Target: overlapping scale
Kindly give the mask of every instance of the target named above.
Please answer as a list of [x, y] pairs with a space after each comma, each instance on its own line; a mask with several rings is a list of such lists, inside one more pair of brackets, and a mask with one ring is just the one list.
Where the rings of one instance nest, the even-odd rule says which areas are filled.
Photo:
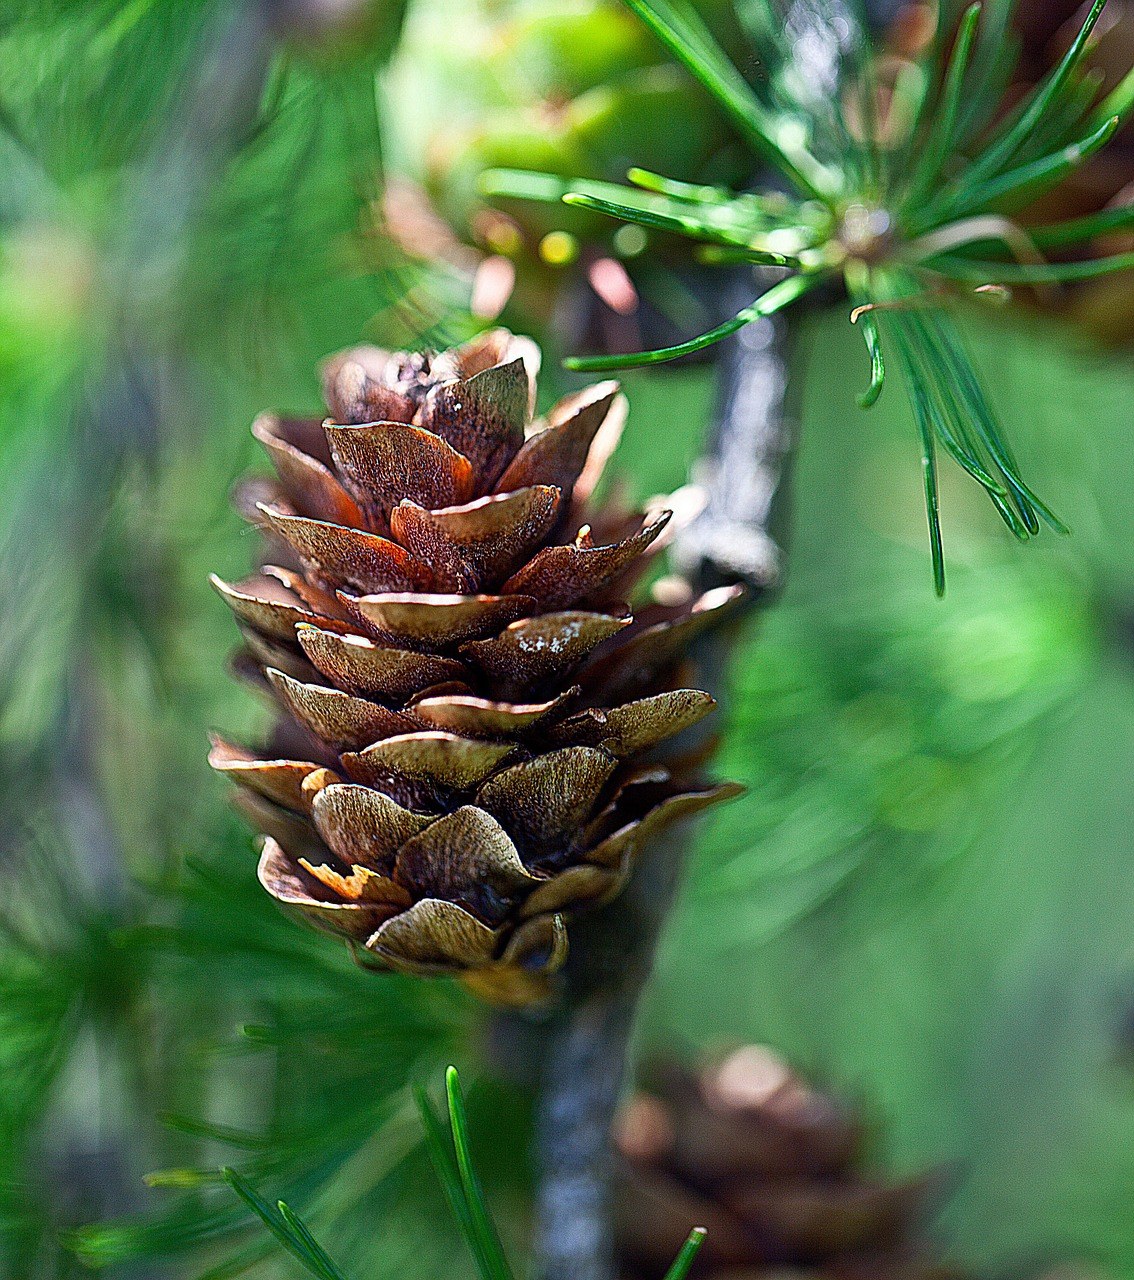
[[544, 424], [538, 424], [512, 459], [497, 486], [498, 491], [504, 492], [537, 483], [556, 486], [569, 501], [586, 466], [590, 452], [600, 429], [609, 418], [613, 419], [620, 434], [623, 415], [610, 413], [620, 392], [617, 382], [609, 381], [592, 386], [567, 398], [552, 410]]
[[363, 519], [361, 510], [332, 472], [328, 464], [330, 460], [323, 432], [318, 420], [284, 419], [266, 413], [255, 420], [251, 431], [268, 453], [284, 488], [292, 497], [300, 514], [342, 525], [359, 527]]
[[379, 790], [363, 785], [333, 783], [321, 789], [311, 802], [315, 827], [331, 851], [345, 864], [359, 863], [374, 870], [385, 871], [391, 870], [400, 847], [430, 824], [432, 818], [408, 810]]
[[460, 654], [509, 697], [526, 690], [542, 689], [549, 681], [569, 676], [592, 651], [631, 624], [631, 618], [581, 610], [548, 613], [516, 621], [494, 636], [462, 646]]
[[388, 527], [389, 512], [400, 501], [412, 501], [431, 509], [466, 502], [475, 490], [472, 462], [431, 431], [405, 423], [383, 422], [345, 426], [328, 423], [326, 428], [331, 454], [343, 478], [343, 485], [355, 493], [360, 505], [377, 527]]
[[543, 702], [524, 704], [511, 703], [455, 693], [421, 697], [412, 704], [414, 716], [435, 727], [474, 737], [501, 738], [524, 738], [547, 730], [549, 723], [554, 721], [576, 697], [579, 691], [575, 686]]
[[532, 485], [460, 505], [429, 510], [411, 501], [402, 501], [391, 513], [390, 522], [393, 535], [423, 563], [429, 565], [435, 582], [446, 590], [474, 591], [486, 584], [506, 578], [540, 547], [554, 524], [560, 501], [560, 490], [554, 486]]
[[642, 555], [668, 523], [669, 513], [665, 512], [657, 519], [643, 523], [641, 529], [622, 541], [600, 546], [592, 545], [587, 530], [581, 531], [572, 544], [545, 547], [505, 582], [503, 589], [506, 593], [527, 594], [539, 600], [550, 610], [565, 609], [596, 595], [633, 561]]
[[336, 749], [357, 749], [390, 737], [411, 732], [421, 727], [422, 722], [411, 714], [394, 711], [379, 703], [356, 697], [331, 687], [304, 683], [270, 667], [266, 672], [270, 684], [282, 703], [293, 716], [319, 738]]
[[299, 643], [309, 662], [333, 685], [350, 693], [373, 696], [391, 702], [404, 702], [422, 689], [463, 679], [467, 670], [461, 662], [440, 655], [411, 651], [379, 643], [359, 635], [326, 631], [309, 624], [301, 624], [294, 630]]
[[625, 401], [612, 381], [574, 393], [533, 423], [538, 350], [529, 341], [496, 329], [449, 353], [392, 353], [364, 346], [330, 359], [322, 369], [330, 420], [260, 417], [254, 426], [279, 480], [247, 487], [241, 506], [263, 528], [274, 563], [234, 585], [214, 579], [247, 638], [244, 658], [281, 709], [275, 748], [262, 756], [217, 739], [210, 762], [237, 785], [240, 806], [266, 835], [259, 878], [282, 905], [364, 950], [375, 963], [406, 972], [457, 976], [484, 998], [514, 1004], [542, 998], [567, 955], [570, 916], [618, 894], [644, 841], [661, 825], [733, 793], [689, 782], [679, 762], [642, 761], [714, 709], [708, 694], [675, 686], [678, 663], [696, 632], [729, 611], [730, 591], [637, 616], [618, 596], [644, 568], [670, 517], [665, 510], [642, 515], [590, 509], [590, 496], [625, 419]]
[[523, 359], [518, 356], [507, 363], [494, 366], [477, 373], [470, 378], [441, 383], [431, 388], [423, 410], [423, 424], [471, 461], [481, 493], [491, 488], [523, 444], [530, 395], [527, 371]]
[[340, 596], [362, 625], [380, 638], [427, 652], [448, 651], [465, 642], [491, 635], [536, 606], [534, 598], [520, 594], [488, 595], [405, 593], [378, 593], [362, 597]]
[[689, 689], [679, 689], [622, 704], [609, 709], [590, 708], [555, 725], [549, 735], [552, 741], [568, 741], [602, 747], [620, 759], [643, 753], [701, 721], [715, 708], [715, 700], [705, 692]]
[[257, 508], [273, 533], [290, 546], [311, 576], [318, 582], [339, 586], [344, 585], [363, 592], [395, 592], [427, 589], [434, 581], [433, 573], [405, 547], [391, 540], [363, 530], [294, 515], [260, 503]]

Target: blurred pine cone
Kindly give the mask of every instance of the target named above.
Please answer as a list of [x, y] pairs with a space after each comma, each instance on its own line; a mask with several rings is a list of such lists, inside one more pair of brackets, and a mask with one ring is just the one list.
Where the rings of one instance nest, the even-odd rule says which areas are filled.
[[[1109, 145], [1073, 172], [1050, 196], [1028, 213], [1031, 221], [1044, 222], [1076, 217], [1134, 202], [1134, 125], [1128, 120]], [[1023, 43], [1022, 69], [1034, 82], [1046, 74], [1065, 52], [1091, 6], [1078, 0], [1020, 0], [1015, 17]], [[1104, 342], [1128, 342], [1134, 339], [1134, 272], [1129, 271], [1083, 284], [1061, 294], [1071, 316]], [[1099, 76], [1099, 95], [1113, 91], [1134, 64], [1134, 0], [1109, 0], [1096, 28], [1087, 65]], [[1134, 237], [1113, 235], [1087, 251], [1085, 256], [1134, 249]]]
[[715, 704], [708, 694], [679, 686], [677, 664], [694, 634], [726, 613], [736, 588], [632, 615], [623, 600], [657, 548], [671, 513], [628, 513], [611, 504], [592, 510], [591, 494], [621, 429], [625, 405], [615, 382], [596, 385], [560, 401], [542, 422], [530, 423], [538, 348], [498, 329], [441, 355], [352, 349], [325, 364], [328, 422], [261, 417], [253, 427], [278, 472], [279, 482], [253, 482], [242, 498], [267, 535], [269, 564], [236, 586], [213, 580], [237, 616], [247, 643], [242, 665], [272, 696], [283, 715], [270, 749], [260, 754], [217, 740], [210, 761], [240, 786], [240, 801], [266, 838], [259, 878], [280, 903], [363, 949], [375, 964], [411, 973], [452, 974], [489, 999], [520, 1003], [542, 997], [566, 953], [565, 915], [616, 895], [648, 833], [733, 792], [689, 782], [680, 766], [642, 761], [643, 754], [703, 718]]
[[862, 1162], [862, 1125], [836, 1101], [808, 1086], [767, 1050], [750, 1045], [697, 1075], [670, 1063], [653, 1070], [649, 1091], [633, 1097], [620, 1114], [614, 1133], [622, 1164], [617, 1194], [617, 1237], [623, 1280], [660, 1280], [689, 1230], [697, 1224], [709, 1231], [693, 1273], [719, 1280], [821, 1280], [946, 1280], [957, 1275], [933, 1260], [916, 1232], [933, 1184], [929, 1177], [891, 1183], [868, 1172]]
[[[1115, 138], [1084, 165], [1075, 168], [1045, 200], [1044, 213], [1066, 218], [1096, 211], [1117, 200], [1127, 204], [1134, 196], [1134, 191], [1126, 190], [1134, 184], [1134, 124], [1128, 121]], [[1073, 0], [1020, 0], [1015, 15], [1022, 43], [1019, 94], [1046, 75], [1066, 52], [1087, 15], [1091, 4]], [[1134, 64], [1134, 2], [1130, 0], [1108, 0], [1093, 34], [1086, 65], [1099, 79], [1099, 97], [1115, 89]]]
[[[1058, 184], [1016, 215], [1024, 225], [1038, 226], [1080, 217], [1134, 202], [1134, 122], [1128, 120], [1106, 147], [1075, 167]], [[1005, 101], [1010, 105], [1018, 102], [1051, 72], [1068, 50], [1091, 9], [1091, 0], [1018, 0], [1012, 11], [1012, 56], [1018, 54]], [[1103, 342], [1122, 342], [1134, 339], [1134, 272], [1126, 271], [1067, 287], [1037, 292], [1034, 301], [1071, 317]], [[1121, 83], [1134, 63], [1134, 0], [1109, 0], [1099, 19], [1086, 52], [1085, 68], [1097, 80], [1095, 98], [1099, 103]], [[888, 43], [899, 58], [915, 56], [936, 31], [940, 12], [923, 0], [907, 0], [888, 30]], [[1134, 249], [1134, 235], [1110, 234], [1075, 250], [1078, 256], [1095, 257]], [[965, 6], [959, 2], [943, 10], [953, 23]]]
[[[733, 130], [699, 85], [671, 60], [642, 23], [618, 0], [579, 0], [565, 7], [559, 0], [463, 0], [426, 0], [415, 8], [388, 95], [393, 168], [420, 188], [412, 205], [401, 193], [381, 210], [383, 230], [413, 254], [426, 201], [450, 229], [455, 243], [446, 256], [455, 259], [458, 245], [486, 263], [473, 288], [475, 313], [491, 320], [507, 302], [510, 316], [545, 323], [562, 298], [573, 331], [562, 336], [571, 348], [636, 349], [643, 344], [642, 323], [651, 327], [654, 342], [690, 336], [665, 315], [688, 307], [687, 284], [669, 280], [657, 261], [673, 237], [624, 228], [600, 214], [527, 200], [484, 198], [479, 185], [484, 171], [499, 167], [623, 182], [632, 164], [691, 181], [741, 181], [750, 163], [734, 144]], [[736, 29], [731, 0], [694, 0], [695, 7], [721, 37]], [[429, 65], [432, 88], [423, 95], [418, 71]], [[467, 39], [454, 43], [451, 31], [462, 15]], [[649, 269], [640, 272], [635, 264], [649, 244]], [[674, 259], [685, 267], [689, 255], [684, 245]]]

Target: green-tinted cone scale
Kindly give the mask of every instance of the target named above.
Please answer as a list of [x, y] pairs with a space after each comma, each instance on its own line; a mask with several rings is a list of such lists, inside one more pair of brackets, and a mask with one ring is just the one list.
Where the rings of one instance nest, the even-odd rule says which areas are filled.
[[550, 977], [566, 958], [568, 917], [617, 895], [647, 837], [664, 824], [731, 794], [734, 788], [703, 786], [656, 749], [713, 710], [710, 695], [680, 685], [680, 662], [692, 636], [728, 613], [737, 589], [631, 611], [625, 599], [662, 544], [671, 512], [637, 513], [591, 503], [592, 492], [621, 430], [626, 404], [611, 381], [562, 399], [543, 420], [531, 421], [539, 353], [532, 342], [496, 329], [450, 352], [415, 354], [357, 348], [330, 360], [323, 369], [328, 421], [260, 418], [253, 429], [274, 463], [278, 481], [251, 481], [240, 500], [265, 533], [265, 562], [249, 580], [214, 583], [234, 611], [247, 644], [239, 665], [269, 693], [281, 712], [273, 742], [262, 752], [216, 740], [210, 762], [238, 784], [240, 805], [265, 836], [259, 879], [279, 902], [323, 929], [345, 937], [377, 965], [409, 973], [453, 975], [490, 1000], [520, 1004], [547, 997]]

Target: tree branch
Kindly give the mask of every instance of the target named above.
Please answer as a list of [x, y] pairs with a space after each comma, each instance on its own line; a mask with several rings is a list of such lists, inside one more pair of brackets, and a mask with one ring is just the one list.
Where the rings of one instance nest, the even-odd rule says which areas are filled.
[[537, 1203], [537, 1274], [547, 1280], [607, 1280], [612, 1273], [609, 1197], [611, 1158], [608, 1137], [619, 1094], [639, 998], [650, 971], [657, 940], [677, 888], [684, 859], [684, 842], [680, 833], [642, 862], [618, 901], [577, 922], [566, 978], [569, 990], [541, 1045], [543, 1069], [536, 1122], [539, 1180]]
[[[688, 838], [679, 828], [642, 860], [623, 894], [611, 905], [575, 922], [571, 957], [565, 971], [566, 995], [539, 1042], [543, 1069], [536, 1120], [539, 1167], [536, 1252], [542, 1280], [607, 1280], [614, 1274], [608, 1197], [611, 1168], [609, 1132], [620, 1091], [639, 998], [652, 967], [657, 942], [680, 881]], [[688, 530], [677, 557], [693, 581], [709, 586], [726, 580], [748, 582], [757, 600], [778, 580], [781, 557], [772, 534], [794, 426], [786, 410], [788, 325], [768, 322], [736, 335], [724, 357], [718, 415], [710, 446], [698, 472], [708, 494], [703, 516]], [[702, 643], [695, 654], [698, 687], [719, 689], [725, 668], [726, 642], [716, 637]]]
[[[609, 1134], [624, 1075], [640, 995], [651, 970], [657, 942], [680, 882], [687, 837], [679, 830], [640, 862], [626, 890], [612, 905], [576, 921], [566, 973], [566, 996], [539, 1043], [543, 1069], [536, 1118], [538, 1173], [536, 1236], [537, 1274], [544, 1280], [612, 1280], [615, 1270], [609, 1199], [612, 1167]], [[698, 588], [739, 581], [749, 588], [750, 606], [765, 606], [784, 577], [783, 542], [788, 472], [797, 429], [789, 377], [792, 336], [798, 323], [795, 312], [747, 326], [721, 345], [717, 408], [706, 451], [692, 477], [705, 489], [706, 503], [700, 515], [678, 539], [673, 553], [676, 566]], [[859, 39], [854, 20], [855, 6], [842, 0], [794, 0], [784, 21], [807, 79], [824, 97], [815, 109], [829, 110], [846, 61]], [[718, 633], [705, 637], [692, 653], [698, 686], [717, 694], [726, 680], [729, 637]], [[771, 282], [774, 273], [733, 272], [721, 294], [722, 312], [733, 315], [753, 297], [753, 280]], [[892, 0], [864, 0], [869, 22], [878, 25], [891, 17]]]

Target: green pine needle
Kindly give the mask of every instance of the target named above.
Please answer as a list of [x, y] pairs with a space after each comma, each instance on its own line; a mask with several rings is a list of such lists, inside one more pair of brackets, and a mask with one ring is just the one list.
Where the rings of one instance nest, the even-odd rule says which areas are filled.
[[[1094, 279], [1134, 268], [1134, 251], [1105, 258], [1062, 263], [1027, 264], [985, 261], [949, 256], [943, 256], [930, 260], [926, 265], [952, 279], [977, 283], [993, 283], [1022, 286], [1077, 282]], [[1127, 218], [1126, 223], [1134, 222], [1134, 218]]]
[[664, 1280], [685, 1280], [702, 1245], [707, 1235], [706, 1228], [694, 1226], [674, 1261], [665, 1275]]
[[788, 278], [771, 287], [753, 303], [722, 324], [693, 339], [664, 348], [644, 352], [587, 357], [569, 357], [564, 362], [566, 367], [574, 371], [595, 372], [647, 366], [662, 363], [705, 349], [756, 320], [771, 316], [797, 300], [817, 284], [821, 276], [800, 274]]
[[719, 47], [701, 18], [690, 5], [663, 0], [624, 0], [627, 5], [722, 106], [757, 152], [761, 153], [794, 181], [799, 188], [813, 198], [824, 199], [831, 194], [830, 179], [814, 156], [794, 137], [778, 127], [776, 117], [764, 107], [748, 83]]
[[1016, 461], [1004, 438], [998, 420], [989, 403], [970, 359], [964, 349], [956, 328], [946, 316], [939, 314], [934, 318], [934, 324], [946, 362], [947, 375], [952, 388], [959, 393], [964, 412], [968, 414], [980, 438], [984, 441], [1001, 472], [1031, 532], [1038, 533], [1037, 517], [1045, 522], [1055, 533], [1068, 534], [1068, 528], [1031, 490], [1020, 477]]
[[936, 456], [933, 431], [926, 388], [918, 379], [911, 359], [904, 360], [914, 414], [921, 442], [923, 482], [927, 517], [929, 528], [934, 589], [939, 598], [944, 596], [946, 584], [941, 526], [940, 521]]
[[1112, 117], [1090, 134], [1052, 153], [1001, 174], [978, 187], [966, 187], [951, 201], [946, 203], [940, 219], [951, 220], [971, 215], [978, 210], [999, 208], [1009, 198], [1018, 205], [1024, 197], [1032, 197], [1056, 185], [1074, 169], [1108, 143], [1119, 127], [1118, 117]]
[[631, 167], [627, 173], [627, 179], [632, 184], [646, 190], [699, 205], [715, 203], [728, 204], [733, 198], [727, 188], [701, 184], [693, 184], [677, 181], [638, 167]]
[[501, 169], [488, 169], [481, 173], [478, 180], [478, 188], [487, 197], [526, 199], [544, 203], [558, 203], [573, 187], [572, 183], [552, 174], [523, 170]]
[[643, 226], [684, 235], [693, 235], [708, 241], [718, 237], [723, 244], [737, 247], [746, 255], [745, 260], [762, 265], [798, 268], [802, 265], [799, 258], [737, 244], [738, 233], [714, 227], [704, 221], [685, 214], [678, 214], [642, 207], [637, 207], [578, 191], [571, 191], [562, 196], [562, 202], [569, 206], [582, 208]]
[[222, 1170], [225, 1179], [241, 1199], [247, 1204], [282, 1245], [318, 1280], [347, 1280], [344, 1275], [314, 1238], [302, 1220], [281, 1200], [275, 1207], [262, 1199], [247, 1180], [230, 1168]]
[[[415, 1094], [425, 1127], [429, 1149], [448, 1201], [472, 1253], [482, 1280], [515, 1280], [487, 1206], [471, 1156], [463, 1094], [457, 1069], [451, 1065], [447, 1070], [445, 1080], [450, 1129], [447, 1134], [424, 1090], [419, 1088]], [[694, 1228], [666, 1275], [666, 1280], [684, 1280], [706, 1234], [704, 1228]]]
[[1015, 123], [987, 148], [973, 168], [971, 180], [975, 182], [996, 174], [1005, 164], [1009, 163], [1044, 120], [1048, 112], [1057, 101], [1083, 56], [1090, 36], [1108, 0], [1094, 0], [1092, 7], [1077, 35], [1060, 62], [1022, 105]]
[[710, 243], [701, 243], [694, 248], [694, 258], [702, 264], [716, 266], [742, 263], [757, 266], [789, 266], [800, 260], [792, 258], [783, 259], [783, 255], [774, 254], [768, 251], [742, 246], [733, 246]]
[[203, 1121], [195, 1118], [166, 1113], [161, 1118], [163, 1124], [172, 1130], [192, 1136], [206, 1138], [216, 1142], [248, 1150], [264, 1149], [268, 1144], [262, 1136], [228, 1126]]
[[453, 1142], [462, 1189], [482, 1255], [488, 1262], [493, 1280], [513, 1280], [497, 1231], [487, 1208], [471, 1156], [463, 1094], [457, 1069], [451, 1065], [446, 1072], [446, 1091]]
[[450, 1128], [447, 1134], [423, 1088], [415, 1089], [415, 1097], [425, 1127], [428, 1149], [447, 1201], [473, 1257], [482, 1280], [514, 1280], [497, 1232], [484, 1200], [483, 1193], [472, 1162], [463, 1097], [457, 1070], [451, 1066], [446, 1071], [446, 1091]]
[[966, 417], [948, 380], [941, 375], [945, 363], [937, 335], [918, 313], [910, 312], [901, 318], [901, 328], [913, 363], [917, 368], [919, 382], [930, 391], [929, 408], [936, 434], [955, 461], [992, 495], [1002, 499], [1009, 498], [1008, 489], [985, 468], [980, 457], [980, 451], [969, 432]]
[[[423, 1087], [413, 1090], [425, 1129], [427, 1146], [447, 1200], [471, 1252], [481, 1280], [514, 1280], [473, 1164], [463, 1094], [457, 1069], [451, 1065], [444, 1076], [450, 1129], [445, 1129]], [[347, 1280], [299, 1216], [281, 1200], [274, 1206], [263, 1199], [246, 1178], [227, 1167], [220, 1174], [273, 1235], [317, 1280]], [[685, 1280], [705, 1237], [705, 1228], [693, 1228], [667, 1273], [664, 1280]], [[263, 1261], [267, 1254], [258, 1246], [228, 1260], [201, 1280], [226, 1280]]]
[[1057, 185], [1109, 142], [1134, 107], [1134, 71], [1099, 104], [1100, 78], [1084, 61], [1106, 0], [1095, 0], [1060, 63], [1012, 110], [1002, 105], [1017, 53], [1010, 26], [1011, 0], [977, 0], [966, 7], [954, 32], [946, 23], [906, 94], [905, 137], [885, 137], [874, 102], [874, 52], [859, 38], [839, 70], [842, 98], [829, 120], [778, 68], [791, 51], [774, 40], [753, 52], [765, 73], [751, 85], [719, 46], [687, 0], [623, 0], [717, 100], [752, 148], [754, 172], [771, 160], [793, 191], [735, 192], [631, 168], [629, 186], [496, 171], [486, 176], [485, 189], [519, 198], [556, 201], [696, 240], [701, 262], [779, 264], [794, 272], [726, 322], [683, 343], [628, 355], [575, 356], [564, 362], [573, 370], [593, 372], [652, 365], [701, 351], [751, 322], [789, 306], [820, 283], [847, 288], [870, 355], [870, 383], [858, 400], [865, 409], [877, 402], [886, 380], [885, 343], [892, 344], [903, 373], [920, 448], [936, 588], [943, 591], [944, 573], [938, 505], [936, 450], [940, 447], [981, 486], [1014, 536], [1027, 540], [1045, 524], [1064, 533], [1065, 526], [1025, 483], [949, 315], [950, 294], [969, 297], [971, 286], [1070, 284], [1134, 267], [1134, 253], [1051, 264], [1040, 257], [1134, 225], [1134, 205], [1032, 230], [1009, 221], [1008, 214]]
[[1131, 69], [1119, 84], [1097, 108], [1094, 117], [1094, 123], [1099, 124], [1113, 116], [1117, 116], [1123, 123], [1134, 110], [1134, 69]]
[[858, 402], [864, 410], [876, 404], [881, 395], [885, 381], [885, 363], [877, 321], [871, 313], [865, 313], [860, 317], [859, 322], [867, 347], [871, 363], [871, 374], [869, 387], [858, 397]]
[[936, 113], [918, 165], [910, 184], [908, 199], [915, 204], [922, 199], [942, 172], [956, 143], [963, 87], [971, 59], [973, 45], [982, 10], [981, 3], [973, 3], [966, 11], [961, 23], [955, 47], [949, 63]]
[[447, 1202], [473, 1258], [482, 1280], [495, 1280], [490, 1260], [483, 1254], [469, 1205], [462, 1186], [460, 1175], [453, 1153], [450, 1137], [439, 1120], [424, 1089], [416, 1086], [414, 1093], [425, 1130], [427, 1149]]
[[1106, 209], [1096, 213], [1054, 224], [1030, 229], [1029, 236], [1038, 249], [1059, 249], [1082, 243], [1107, 234], [1131, 229], [1134, 225], [1134, 203]]

